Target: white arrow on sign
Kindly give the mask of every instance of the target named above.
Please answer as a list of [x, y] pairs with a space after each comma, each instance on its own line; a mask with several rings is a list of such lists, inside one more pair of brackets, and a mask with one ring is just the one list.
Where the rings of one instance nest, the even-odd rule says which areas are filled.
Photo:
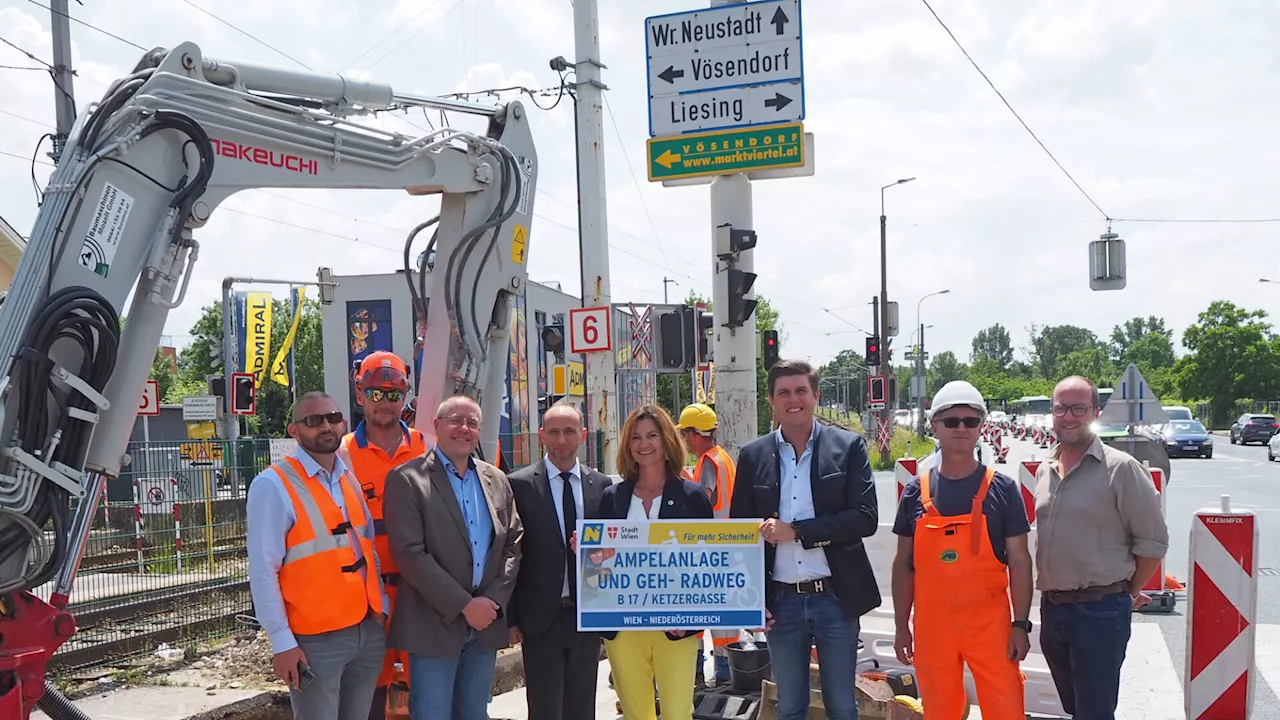
[[1168, 416], [1135, 364], [1130, 363], [1117, 382], [1118, 393], [1114, 393], [1101, 414], [1098, 421], [1102, 425], [1162, 424], [1170, 422]]
[[804, 116], [804, 91], [802, 83], [778, 83], [767, 85], [729, 88], [681, 95], [671, 95], [655, 98], [651, 103], [651, 127], [656, 137], [676, 135], [690, 132], [785, 123], [800, 121]]

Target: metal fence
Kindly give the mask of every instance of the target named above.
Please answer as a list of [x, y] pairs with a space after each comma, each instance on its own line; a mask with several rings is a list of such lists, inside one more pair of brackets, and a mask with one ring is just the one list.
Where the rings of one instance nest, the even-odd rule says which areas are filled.
[[[130, 462], [119, 479], [109, 482], [107, 495], [97, 510], [91, 533], [70, 598], [70, 609], [77, 620], [78, 632], [52, 657], [51, 670], [56, 676], [123, 662], [153, 653], [163, 643], [179, 648], [226, 636], [253, 623], [246, 548], [246, 499], [248, 483], [261, 471], [293, 450], [294, 440], [249, 438], [234, 442], [208, 441], [132, 443], [129, 449]], [[510, 457], [513, 470], [541, 459], [543, 448], [537, 434], [502, 437], [503, 448], [524, 448], [519, 457]], [[582, 446], [580, 457], [584, 464], [596, 468], [603, 435], [592, 432]], [[38, 589], [37, 594], [48, 600], [51, 584]]]

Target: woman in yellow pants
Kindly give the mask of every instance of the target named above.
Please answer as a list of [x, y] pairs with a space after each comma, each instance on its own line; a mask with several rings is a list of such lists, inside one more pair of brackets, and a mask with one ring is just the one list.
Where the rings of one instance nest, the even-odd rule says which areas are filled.
[[[699, 486], [680, 478], [687, 451], [669, 415], [660, 407], [645, 404], [626, 419], [621, 436], [623, 442], [618, 455], [618, 471], [624, 481], [605, 489], [600, 506], [604, 519], [712, 519], [713, 511], [706, 493]], [[663, 720], [691, 720], [698, 646], [698, 630], [657, 631], [631, 630], [603, 634], [617, 694], [621, 703], [624, 720], [656, 720], [653, 686], [656, 682]]]

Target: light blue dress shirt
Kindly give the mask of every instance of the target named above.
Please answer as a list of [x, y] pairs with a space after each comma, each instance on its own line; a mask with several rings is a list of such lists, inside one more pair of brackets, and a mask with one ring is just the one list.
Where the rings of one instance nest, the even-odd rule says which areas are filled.
[[[780, 427], [775, 433], [780, 462], [780, 481], [779, 520], [787, 524], [816, 517], [811, 484], [811, 470], [813, 451], [821, 426], [815, 421], [806, 444], [798, 459], [795, 448], [783, 437]], [[777, 544], [773, 580], [791, 584], [831, 577], [830, 568], [823, 548], [805, 549], [798, 538], [792, 541]]]
[[493, 535], [493, 523], [482, 487], [473, 460], [469, 458], [465, 474], [460, 475], [451, 461], [436, 446], [435, 451], [438, 461], [443, 464], [456, 499], [462, 511], [462, 516], [467, 527], [471, 549], [473, 569], [472, 591], [480, 587]]
[[[298, 520], [292, 501], [281, 477], [274, 469], [268, 468], [254, 478], [250, 485], [247, 500], [247, 543], [250, 587], [257, 621], [267, 634], [275, 654], [298, 647], [289, 625], [278, 577], [286, 552], [285, 537]], [[342, 511], [344, 520], [351, 522], [339, 478], [350, 472], [339, 455], [335, 457], [333, 473], [327, 471], [299, 445], [290, 456], [299, 461], [309, 477], [316, 479], [329, 490], [331, 497]], [[380, 566], [376, 554], [360, 572], [365, 574], [371, 569], [378, 575], [384, 614], [390, 614], [390, 605], [381, 582]], [[373, 520], [366, 504], [362, 500], [360, 510], [364, 513], [366, 523], [372, 526]], [[357, 541], [352, 544], [358, 562], [363, 552]]]

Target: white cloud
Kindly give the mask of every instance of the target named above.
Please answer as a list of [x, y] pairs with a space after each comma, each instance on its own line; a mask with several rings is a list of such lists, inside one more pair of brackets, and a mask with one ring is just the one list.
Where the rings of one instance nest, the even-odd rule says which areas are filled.
[[[869, 297], [879, 293], [879, 187], [901, 176], [918, 180], [887, 191], [889, 292], [901, 304], [906, 336], [922, 295], [947, 287], [952, 293], [923, 303], [931, 351], [950, 349], [965, 357], [974, 332], [997, 321], [1009, 327], [1019, 348], [1029, 324], [1076, 323], [1102, 334], [1131, 315], [1157, 314], [1179, 329], [1215, 298], [1268, 309], [1280, 299], [1254, 276], [1280, 274], [1274, 225], [1116, 223], [1129, 249], [1130, 287], [1116, 294], [1087, 290], [1087, 244], [1106, 228], [1102, 219], [1010, 115], [922, 5], [878, 0], [862, 3], [811, 0], [804, 7], [807, 129], [817, 135], [817, 176], [754, 185], [757, 290], [775, 301], [786, 327], [786, 353], [823, 360], [843, 347], [862, 347], [857, 332], [822, 308], [870, 329]], [[1218, 218], [1280, 216], [1270, 170], [1280, 161], [1280, 147], [1270, 141], [1280, 120], [1279, 6], [1253, 4], [1247, 12], [1219, 4], [1148, 0], [1119, 4], [1097, 1], [1018, 4], [954, 0], [933, 6], [1032, 128], [1105, 211], [1118, 218]], [[71, 8], [74, 16], [147, 48], [194, 41], [207, 55], [298, 69], [282, 52], [318, 71], [341, 71], [408, 92], [442, 93], [502, 86], [553, 87], [558, 79], [547, 63], [558, 54], [574, 62], [572, 6], [564, 0], [430, 0], [237, 2], [193, 0], [280, 53], [182, 3], [105, 0]], [[646, 182], [644, 141], [648, 138], [643, 17], [698, 7], [699, 0], [600, 0], [600, 32], [609, 110], [603, 121], [612, 279], [616, 301], [661, 299], [664, 277], [678, 280], [672, 295], [710, 294], [710, 222], [706, 187], [671, 189]], [[198, 234], [203, 250], [186, 305], [172, 314], [167, 332], [183, 335], [227, 274], [310, 278], [319, 264], [354, 273], [395, 270], [407, 230], [433, 213], [438, 201], [394, 191], [275, 191], [239, 193]], [[544, 113], [527, 100], [541, 163], [530, 263], [532, 277], [560, 282], [571, 293], [579, 288], [572, 101]], [[52, 85], [42, 72], [1, 70], [0, 152], [27, 158], [53, 123]], [[73, 23], [76, 96], [82, 110], [135, 65], [143, 51]], [[50, 39], [46, 12], [22, 0], [0, 0], [0, 36], [48, 60]], [[37, 214], [28, 162], [0, 153], [0, 214], [24, 231]], [[371, 126], [415, 136], [429, 127], [419, 115], [365, 120]], [[0, 45], [0, 65], [30, 65], [18, 52]], [[42, 184], [51, 168], [37, 164], [35, 176]]]

